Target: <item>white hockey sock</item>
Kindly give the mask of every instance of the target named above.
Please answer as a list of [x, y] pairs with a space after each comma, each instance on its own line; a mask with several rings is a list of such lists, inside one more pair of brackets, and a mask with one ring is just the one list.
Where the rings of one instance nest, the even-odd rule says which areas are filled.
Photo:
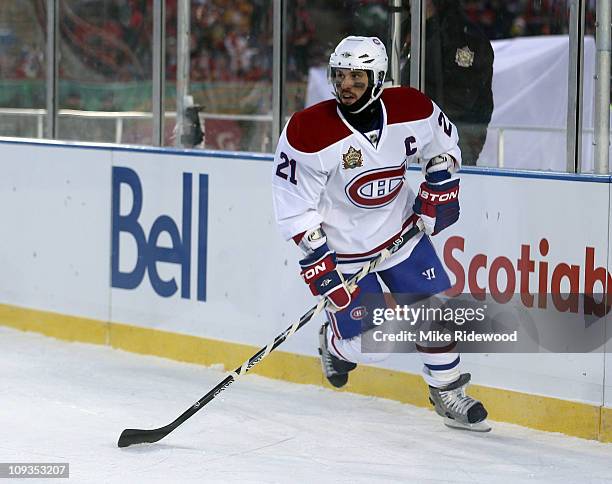
[[423, 377], [428, 385], [439, 388], [443, 387], [457, 380], [461, 374], [460, 367], [460, 356], [455, 350], [447, 353], [426, 353], [420, 352], [424, 364], [423, 369]]
[[367, 364], [376, 363], [388, 358], [389, 354], [387, 353], [361, 353], [361, 335], [358, 335], [352, 338], [346, 339], [340, 339], [335, 336], [332, 331], [327, 330], [327, 339], [329, 351], [336, 357], [349, 362]]

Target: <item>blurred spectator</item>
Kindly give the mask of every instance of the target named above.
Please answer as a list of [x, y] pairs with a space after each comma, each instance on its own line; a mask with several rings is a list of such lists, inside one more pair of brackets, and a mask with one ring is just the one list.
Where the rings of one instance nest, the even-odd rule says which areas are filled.
[[20, 57], [15, 73], [17, 78], [32, 79], [42, 78], [44, 75], [44, 55], [42, 51], [34, 46], [26, 44], [21, 48]]
[[248, 36], [240, 34], [234, 30], [231, 30], [226, 36], [224, 42], [225, 49], [229, 56], [230, 60], [229, 64], [232, 77], [239, 79], [244, 79], [249, 71], [251, 66], [251, 59], [254, 53], [248, 46]]
[[[258, 80], [266, 77], [267, 73], [255, 61], [258, 55], [266, 46], [262, 46], [256, 41], [266, 24], [262, 25], [261, 19], [266, 15], [262, 12], [263, 4], [261, 0], [254, 1], [244, 0], [231, 1], [227, 0], [198, 0], [192, 3], [191, 48], [191, 81], [214, 80]], [[254, 17], [259, 21], [254, 23]]]
[[[463, 5], [465, 13], [472, 22], [478, 24], [490, 40], [530, 35], [545, 35], [564, 34], [568, 33], [569, 11], [569, 0], [464, 0]], [[586, 30], [587, 34], [594, 32], [594, 16], [595, 6], [593, 2], [589, 2], [586, 8]]]
[[[127, 82], [150, 80], [152, 70], [152, 36], [153, 0], [63, 0], [60, 4], [61, 43], [65, 61], [61, 64], [62, 78], [90, 82], [112, 81]], [[271, 81], [272, 0], [191, 0], [192, 39], [191, 80], [195, 82], [210, 81]], [[337, 36], [350, 33], [387, 37], [389, 0], [291, 0], [288, 4], [288, 78], [303, 83], [310, 66], [318, 64], [328, 56], [330, 46], [337, 42]], [[568, 30], [569, 0], [458, 0], [473, 30], [478, 26], [489, 40], [528, 35], [565, 34]], [[46, 28], [46, 2], [39, 0], [21, 3], [35, 15], [23, 15], [23, 25], [0, 25], [0, 74], [3, 79], [45, 79], [44, 37], [32, 38], [34, 32], [43, 32]], [[177, 0], [166, 0], [166, 29], [168, 40], [167, 76], [171, 82], [176, 76], [176, 46], [176, 26]], [[595, 1], [587, 2], [586, 34], [594, 33]], [[409, 0], [403, 0], [404, 7], [408, 8]]]
[[305, 0], [296, 0], [294, 12], [289, 17], [289, 34], [288, 43], [290, 47], [289, 51], [289, 55], [293, 57], [291, 60], [290, 77], [296, 79], [303, 80], [307, 78], [308, 70], [311, 60], [311, 46], [315, 37], [315, 26]]

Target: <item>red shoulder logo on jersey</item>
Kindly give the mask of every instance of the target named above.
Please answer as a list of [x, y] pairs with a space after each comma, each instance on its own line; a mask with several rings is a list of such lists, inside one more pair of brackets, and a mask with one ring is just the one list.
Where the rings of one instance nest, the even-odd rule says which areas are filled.
[[400, 191], [404, 183], [405, 171], [405, 163], [399, 166], [375, 169], [364, 172], [353, 178], [346, 186], [345, 192], [350, 201], [358, 207], [370, 209], [385, 206], [395, 199]]

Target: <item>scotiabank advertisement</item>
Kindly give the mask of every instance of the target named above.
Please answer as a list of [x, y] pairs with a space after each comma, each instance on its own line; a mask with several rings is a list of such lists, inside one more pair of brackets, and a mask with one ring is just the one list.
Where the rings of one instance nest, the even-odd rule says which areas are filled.
[[488, 292], [500, 303], [514, 293], [522, 294], [526, 305], [531, 307], [536, 299], [547, 293], [581, 293], [602, 294], [610, 275], [608, 271], [608, 222], [609, 184], [590, 181], [585, 182], [514, 177], [504, 177], [462, 174], [460, 195], [461, 220], [449, 229], [432, 238], [449, 271], [453, 285], [451, 294], [470, 293], [476, 297]]
[[[518, 256], [514, 259], [501, 255], [490, 257], [482, 253], [474, 254], [469, 261], [461, 261], [461, 256], [466, 250], [466, 238], [461, 236], [452, 236], [445, 241], [443, 251], [443, 261], [454, 278], [454, 284], [447, 294], [454, 296], [467, 292], [476, 299], [482, 299], [487, 293], [497, 302], [502, 304], [510, 301], [514, 294], [518, 293], [523, 304], [527, 308], [547, 306], [547, 295], [553, 296], [552, 301], [558, 311], [568, 311], [577, 312], [578, 308], [568, 303], [568, 299], [553, 297], [565, 294], [574, 295], [582, 293], [593, 296], [603, 294], [611, 281], [610, 275], [604, 265], [598, 265], [595, 260], [597, 248], [593, 246], [586, 246], [581, 260], [571, 264], [567, 262], [551, 263], [546, 259], [551, 250], [548, 238], [541, 238], [535, 249], [529, 244], [521, 244]], [[585, 311], [588, 315], [600, 310], [600, 306], [585, 306]]]
[[[589, 181], [554, 180], [541, 178], [487, 176], [463, 174], [461, 190], [461, 218], [456, 227], [433, 238], [439, 254], [448, 270], [453, 287], [446, 293], [452, 296], [467, 295], [476, 300], [515, 305], [541, 318], [543, 309], [549, 318], [560, 318], [566, 314], [603, 317], [609, 312], [604, 296], [610, 285], [611, 276], [608, 270], [608, 216], [592, 217], [594, 213], [604, 214], [608, 208], [609, 188], [608, 183], [601, 183], [595, 178]], [[585, 206], [591, 206], [591, 215], [585, 212]], [[572, 350], [569, 344], [566, 351]]]

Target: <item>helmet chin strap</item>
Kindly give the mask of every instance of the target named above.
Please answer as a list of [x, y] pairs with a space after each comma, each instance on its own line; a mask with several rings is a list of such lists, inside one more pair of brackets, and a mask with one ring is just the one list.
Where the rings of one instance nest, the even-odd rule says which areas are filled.
[[373, 102], [372, 95], [373, 86], [371, 84], [361, 97], [354, 103], [349, 106], [345, 105], [337, 98], [338, 103], [342, 112], [352, 114], [357, 114], [361, 112], [369, 106]]

